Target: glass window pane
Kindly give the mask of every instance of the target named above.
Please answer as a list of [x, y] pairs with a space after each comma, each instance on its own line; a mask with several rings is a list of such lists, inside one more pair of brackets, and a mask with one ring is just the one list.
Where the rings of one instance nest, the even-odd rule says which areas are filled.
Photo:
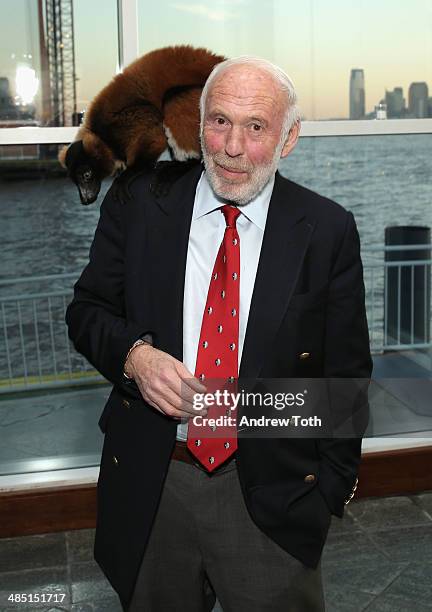
[[173, 3], [165, 0], [152, 4], [139, 0], [139, 35], [140, 53], [145, 53], [155, 48], [176, 44], [189, 44], [206, 47], [215, 52], [230, 57], [245, 54], [262, 56], [280, 65], [293, 79], [298, 92], [303, 117], [309, 120], [361, 118], [408, 117], [432, 117], [432, 36], [430, 27], [431, 7], [429, 0], [413, 0], [408, 3], [395, 3], [390, 0], [360, 2], [340, 0], [309, 0], [305, 2], [292, 2], [284, 0], [248, 0], [204, 2], [200, 0]]
[[70, 0], [59, 3], [52, 0], [2, 0], [1, 7], [2, 16], [7, 18], [0, 20], [0, 35], [2, 42], [0, 50], [0, 126], [6, 127], [17, 125], [63, 126], [79, 125], [80, 113], [87, 108], [89, 102], [100, 89], [105, 86], [116, 72], [118, 63], [117, 0]]
[[0, 446], [0, 475], [99, 465], [102, 438], [97, 423], [111, 387], [84, 357], [76, 352], [68, 337], [64, 318], [66, 307], [72, 299], [74, 284], [88, 261], [89, 249], [99, 217], [99, 207], [112, 180], [104, 181], [97, 202], [86, 207], [81, 204], [77, 189], [57, 161], [57, 146], [47, 145], [0, 146], [0, 180], [2, 212], [2, 256], [0, 262], [0, 410], [2, 425], [8, 428]]
[[[360, 235], [366, 297], [368, 324], [374, 364], [369, 435], [417, 435], [421, 432], [430, 432], [432, 423], [430, 407], [431, 339], [431, 281], [432, 253], [430, 247], [432, 220], [432, 187], [430, 181], [432, 162], [429, 152], [432, 146], [432, 134], [407, 135], [301, 138], [294, 152], [280, 162], [279, 168], [282, 175], [336, 201], [354, 214]], [[390, 246], [403, 244], [403, 248], [385, 252], [385, 243]], [[420, 244], [422, 248], [412, 248]]]
[[[24, 159], [16, 161], [17, 153], [7, 155], [7, 147], [2, 148], [4, 155], [1, 164], [3, 206], [3, 257], [0, 266], [0, 296], [2, 320], [0, 326], [0, 388], [9, 392], [26, 382], [44, 389], [45, 402], [52, 406], [60, 398], [66, 408], [67, 419], [77, 419], [76, 435], [63, 446], [59, 443], [48, 455], [64, 465], [88, 465], [90, 454], [97, 464], [100, 440], [96, 424], [109, 388], [93, 369], [67, 342], [63, 312], [72, 295], [72, 286], [88, 259], [88, 251], [99, 216], [99, 207], [110, 181], [105, 182], [96, 204], [81, 206], [76, 188], [55, 162], [55, 150], [48, 154], [48, 147], [41, 146], [39, 152], [29, 148], [22, 151]], [[391, 226], [432, 227], [430, 174], [432, 166], [428, 152], [432, 145], [432, 135], [302, 138], [294, 152], [279, 164], [283, 175], [338, 202], [354, 213], [360, 233], [366, 290], [367, 313], [376, 374], [383, 363], [399, 357], [381, 352], [393, 343], [387, 336], [385, 282], [389, 275], [384, 256], [385, 228]], [[374, 435], [424, 431], [430, 427], [426, 416], [405, 408], [402, 422], [400, 411], [389, 413], [388, 418], [374, 421]], [[406, 351], [402, 355], [405, 369], [409, 363], [410, 371], [430, 371], [430, 347]], [[430, 302], [430, 263], [421, 269], [422, 278], [426, 278], [421, 295], [427, 306]], [[68, 388], [72, 385], [90, 383], [81, 396]], [[430, 345], [430, 317], [426, 320], [424, 343]], [[5, 462], [4, 470], [10, 469], [13, 454], [9, 444], [9, 460]], [[31, 410], [20, 403], [20, 411]], [[42, 410], [43, 402], [32, 405]], [[17, 451], [14, 460], [23, 459]], [[400, 270], [403, 279], [407, 267]]]

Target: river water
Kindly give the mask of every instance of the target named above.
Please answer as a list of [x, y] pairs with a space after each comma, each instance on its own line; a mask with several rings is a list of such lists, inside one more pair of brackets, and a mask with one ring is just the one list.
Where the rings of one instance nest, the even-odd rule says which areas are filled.
[[[392, 225], [421, 225], [432, 226], [432, 135], [395, 135], [384, 136], [302, 138], [292, 155], [280, 162], [280, 170], [283, 175], [312, 189], [336, 201], [354, 213], [360, 233], [364, 263], [369, 260], [368, 248], [383, 245], [385, 227]], [[0, 181], [1, 245], [0, 280], [71, 272], [79, 273], [87, 262], [89, 249], [99, 215], [99, 207], [110, 181], [105, 182], [97, 202], [89, 206], [82, 206], [75, 186], [66, 178], [42, 178], [37, 180]], [[64, 301], [50, 315], [44, 310], [38, 317], [46, 355], [56, 339], [65, 336]], [[3, 323], [8, 326], [10, 359], [16, 356], [16, 368], [22, 369], [22, 347], [17, 339], [20, 333], [15, 308], [9, 303]], [[0, 286], [0, 297], [71, 287], [73, 280], [65, 282], [57, 281]], [[6, 362], [3, 337], [0, 324], [0, 379], [5, 373]], [[374, 300], [382, 307], [383, 274], [376, 279]], [[56, 329], [50, 340], [49, 317], [56, 319]], [[23, 335], [30, 334], [33, 323], [24, 321]], [[53, 369], [52, 354], [48, 362], [43, 356], [48, 372]], [[367, 303], [369, 307], [372, 299], [368, 279]], [[59, 349], [60, 361], [65, 361], [64, 349]], [[382, 254], [375, 253], [374, 258], [382, 261]], [[381, 326], [379, 314], [376, 320]]]
[[[432, 225], [432, 135], [396, 135], [389, 136], [302, 138], [293, 154], [281, 161], [280, 170], [283, 175], [336, 201], [354, 213], [362, 240], [362, 249], [383, 244], [385, 227], [389, 225]], [[99, 215], [99, 205], [109, 185], [106, 180], [98, 200], [91, 206], [81, 206], [75, 186], [68, 179], [60, 178], [0, 182], [1, 243], [0, 278], [6, 278], [79, 271], [87, 261], [88, 251]]]

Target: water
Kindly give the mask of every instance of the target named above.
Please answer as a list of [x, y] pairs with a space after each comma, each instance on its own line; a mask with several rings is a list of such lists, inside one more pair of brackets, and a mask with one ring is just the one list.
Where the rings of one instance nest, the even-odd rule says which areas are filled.
[[105, 181], [98, 199], [93, 205], [85, 206], [81, 205], [76, 187], [69, 179], [59, 178], [48, 178], [36, 181], [32, 180], [13, 181], [0, 183], [0, 201], [2, 255], [0, 263], [0, 278], [24, 277], [32, 275], [44, 275], [78, 271], [84, 266], [88, 259], [89, 248], [99, 216], [99, 206], [109, 186], [109, 182]]
[[[310, 138], [301, 139], [292, 156], [282, 161], [280, 170], [284, 175], [336, 201], [353, 212], [359, 230], [364, 268], [368, 322], [372, 348], [378, 350], [384, 343], [384, 255], [382, 251], [370, 252], [370, 247], [382, 247], [384, 243], [384, 231], [386, 227], [396, 225], [411, 225], [432, 226], [432, 187], [430, 179], [432, 175], [432, 134], [420, 135], [410, 135]], [[430, 278], [430, 265], [428, 272]]]
[[381, 246], [384, 241], [384, 227], [392, 225], [432, 225], [432, 187], [431, 183], [432, 169], [432, 135], [415, 135], [309, 138], [301, 139], [292, 156], [282, 161], [281, 172], [286, 176], [334, 200], [353, 212], [358, 226], [363, 250], [371, 246]]
[[[283, 175], [336, 201], [354, 213], [359, 229], [363, 251], [369, 247], [383, 244], [385, 227], [389, 225], [432, 225], [432, 135], [420, 135], [302, 138], [291, 156], [281, 161], [280, 170]], [[107, 180], [96, 203], [89, 206], [81, 205], [76, 188], [67, 178], [0, 182], [1, 241], [0, 278], [5, 278], [79, 271], [87, 261], [89, 248], [99, 215], [100, 202], [109, 185]]]
[[[383, 257], [382, 253], [367, 255], [368, 247], [383, 246], [385, 226], [394, 225], [432, 225], [432, 189], [430, 179], [432, 175], [432, 135], [397, 135], [389, 136], [302, 138], [292, 155], [281, 161], [280, 170], [283, 175], [336, 201], [354, 213], [360, 234], [364, 262]], [[76, 188], [70, 180], [62, 178], [0, 182], [1, 247], [0, 279], [6, 279], [81, 271], [88, 260], [89, 249], [99, 216], [99, 206], [111, 182], [106, 181], [96, 203], [89, 206], [81, 205]], [[38, 323], [33, 323], [31, 302], [22, 306], [23, 323], [20, 329], [16, 304], [8, 304], [3, 310], [3, 323], [8, 329], [10, 359], [12, 365], [8, 375], [16, 376], [28, 372], [70, 371], [70, 359], [74, 370], [85, 367], [76, 354], [68, 355], [64, 318], [65, 298], [57, 298], [50, 304], [36, 305]], [[369, 327], [382, 338], [383, 271], [381, 267], [374, 279], [373, 293], [369, 269], [365, 270]], [[0, 286], [0, 297], [65, 288], [71, 289], [73, 280]], [[7, 360], [4, 349], [0, 348], [0, 380], [8, 374]], [[0, 347], [4, 344], [5, 339], [0, 322]], [[23, 343], [28, 354], [25, 365]], [[372, 300], [377, 307], [371, 316]], [[33, 330], [38, 327], [40, 339]]]

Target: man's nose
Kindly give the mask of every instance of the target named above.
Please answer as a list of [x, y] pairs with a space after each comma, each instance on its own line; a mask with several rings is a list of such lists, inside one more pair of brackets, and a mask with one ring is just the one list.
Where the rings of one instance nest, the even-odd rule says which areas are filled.
[[244, 153], [244, 146], [243, 131], [241, 126], [232, 126], [227, 136], [225, 144], [225, 153], [231, 157], [236, 157]]

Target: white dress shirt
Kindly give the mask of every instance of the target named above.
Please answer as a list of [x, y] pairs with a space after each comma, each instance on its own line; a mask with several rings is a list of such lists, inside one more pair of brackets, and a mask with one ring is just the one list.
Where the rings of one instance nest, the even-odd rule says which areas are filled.
[[[210, 279], [217, 254], [224, 235], [226, 224], [221, 208], [224, 204], [212, 191], [204, 171], [197, 185], [189, 237], [185, 275], [183, 311], [183, 363], [194, 376], [203, 314], [207, 298]], [[274, 175], [258, 196], [246, 205], [239, 206], [241, 213], [237, 220], [236, 225], [240, 240], [240, 290], [238, 360], [239, 369], [250, 306], [271, 195], [275, 179]], [[185, 441], [187, 437], [187, 421], [177, 426], [177, 439]]]

